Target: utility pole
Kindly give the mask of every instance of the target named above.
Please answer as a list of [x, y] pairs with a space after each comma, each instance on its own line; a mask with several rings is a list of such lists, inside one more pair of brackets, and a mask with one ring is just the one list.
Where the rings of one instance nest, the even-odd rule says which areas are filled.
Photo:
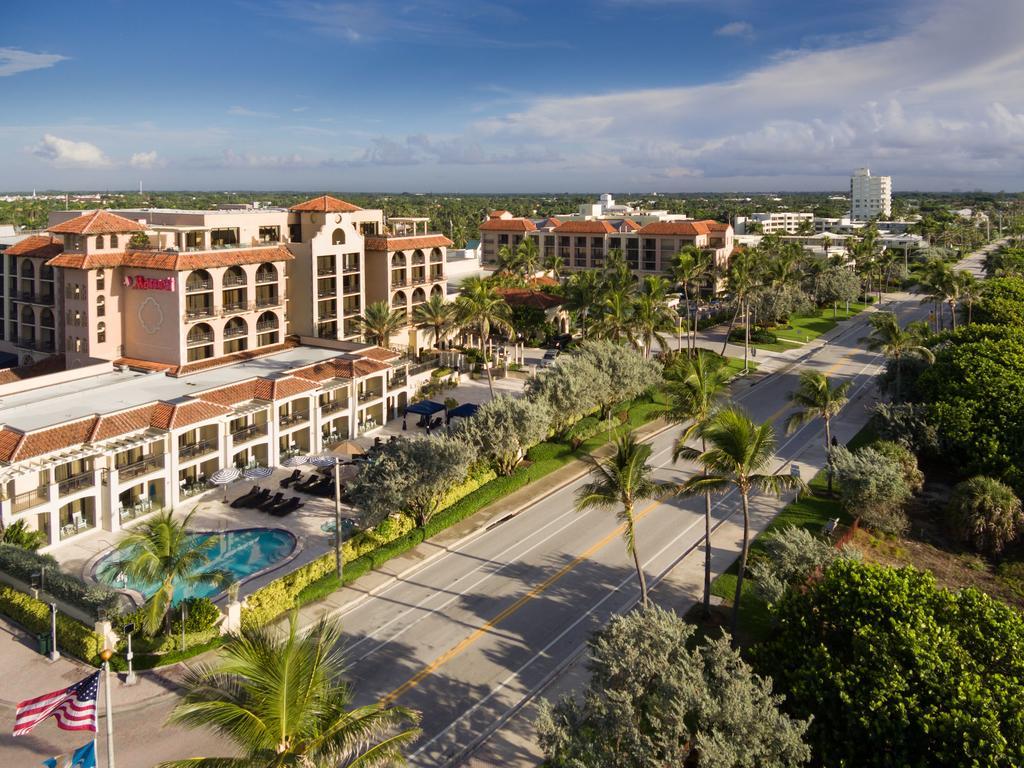
[[339, 587], [342, 583], [343, 575], [342, 532], [341, 527], [340, 504], [340, 456], [335, 453], [334, 474], [334, 506], [335, 540], [336, 571], [339, 583]]
[[107, 747], [107, 768], [115, 768], [115, 763], [113, 743], [113, 732], [112, 711], [110, 677], [110, 659], [114, 653], [110, 648], [106, 648], [99, 654], [103, 662], [105, 685], [106, 723]]

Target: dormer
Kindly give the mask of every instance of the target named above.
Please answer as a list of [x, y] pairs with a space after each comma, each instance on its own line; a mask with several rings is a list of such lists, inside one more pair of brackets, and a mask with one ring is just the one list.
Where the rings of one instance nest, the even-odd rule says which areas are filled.
[[85, 254], [122, 252], [127, 246], [129, 240], [134, 233], [145, 231], [144, 227], [137, 222], [103, 210], [85, 212], [50, 227], [48, 231], [63, 238], [65, 253], [80, 253]]

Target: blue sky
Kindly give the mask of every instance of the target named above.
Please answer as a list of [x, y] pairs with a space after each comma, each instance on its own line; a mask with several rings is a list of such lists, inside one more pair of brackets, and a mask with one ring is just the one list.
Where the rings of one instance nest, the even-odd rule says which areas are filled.
[[850, 169], [863, 165], [893, 176], [896, 189], [1024, 189], [1024, 4], [1018, 0], [868, 0], [823, 3], [818, 0], [621, 0], [493, 2], [489, 0], [390, 0], [357, 2], [253, 0], [159, 3], [96, 0], [92, 2], [6, 3], [0, 11], [0, 189], [127, 189], [141, 182], [149, 189], [328, 189], [358, 191], [736, 191], [844, 189]]

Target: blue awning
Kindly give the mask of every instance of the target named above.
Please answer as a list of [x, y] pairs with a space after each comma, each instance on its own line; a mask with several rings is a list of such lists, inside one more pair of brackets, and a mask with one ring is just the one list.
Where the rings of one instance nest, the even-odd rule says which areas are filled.
[[432, 401], [426, 400], [408, 405], [405, 409], [405, 413], [410, 413], [429, 416], [444, 410], [445, 405]]
[[478, 404], [470, 403], [464, 403], [452, 409], [448, 412], [448, 420], [458, 417], [465, 418], [469, 418], [476, 414], [480, 407]]

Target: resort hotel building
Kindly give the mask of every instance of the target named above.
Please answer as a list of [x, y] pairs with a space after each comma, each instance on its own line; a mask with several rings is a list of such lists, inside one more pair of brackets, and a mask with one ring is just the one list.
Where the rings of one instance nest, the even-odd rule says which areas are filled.
[[[386, 219], [381, 210], [366, 210], [325, 195], [290, 208], [199, 211], [151, 209], [52, 213], [48, 232], [22, 240], [3, 251], [1, 351], [16, 354], [20, 367], [0, 371], [0, 524], [21, 520], [45, 533], [49, 546], [96, 529], [115, 531], [132, 518], [175, 505], [202, 489], [214, 471], [229, 466], [276, 465], [295, 453], [317, 453], [341, 441], [373, 430], [401, 413], [414, 387], [408, 357], [361, 342], [357, 319], [369, 302], [384, 301], [408, 315], [431, 294], [445, 295], [446, 237], [426, 231], [426, 219]], [[393, 341], [414, 351], [433, 342], [410, 322], [406, 333]]]

